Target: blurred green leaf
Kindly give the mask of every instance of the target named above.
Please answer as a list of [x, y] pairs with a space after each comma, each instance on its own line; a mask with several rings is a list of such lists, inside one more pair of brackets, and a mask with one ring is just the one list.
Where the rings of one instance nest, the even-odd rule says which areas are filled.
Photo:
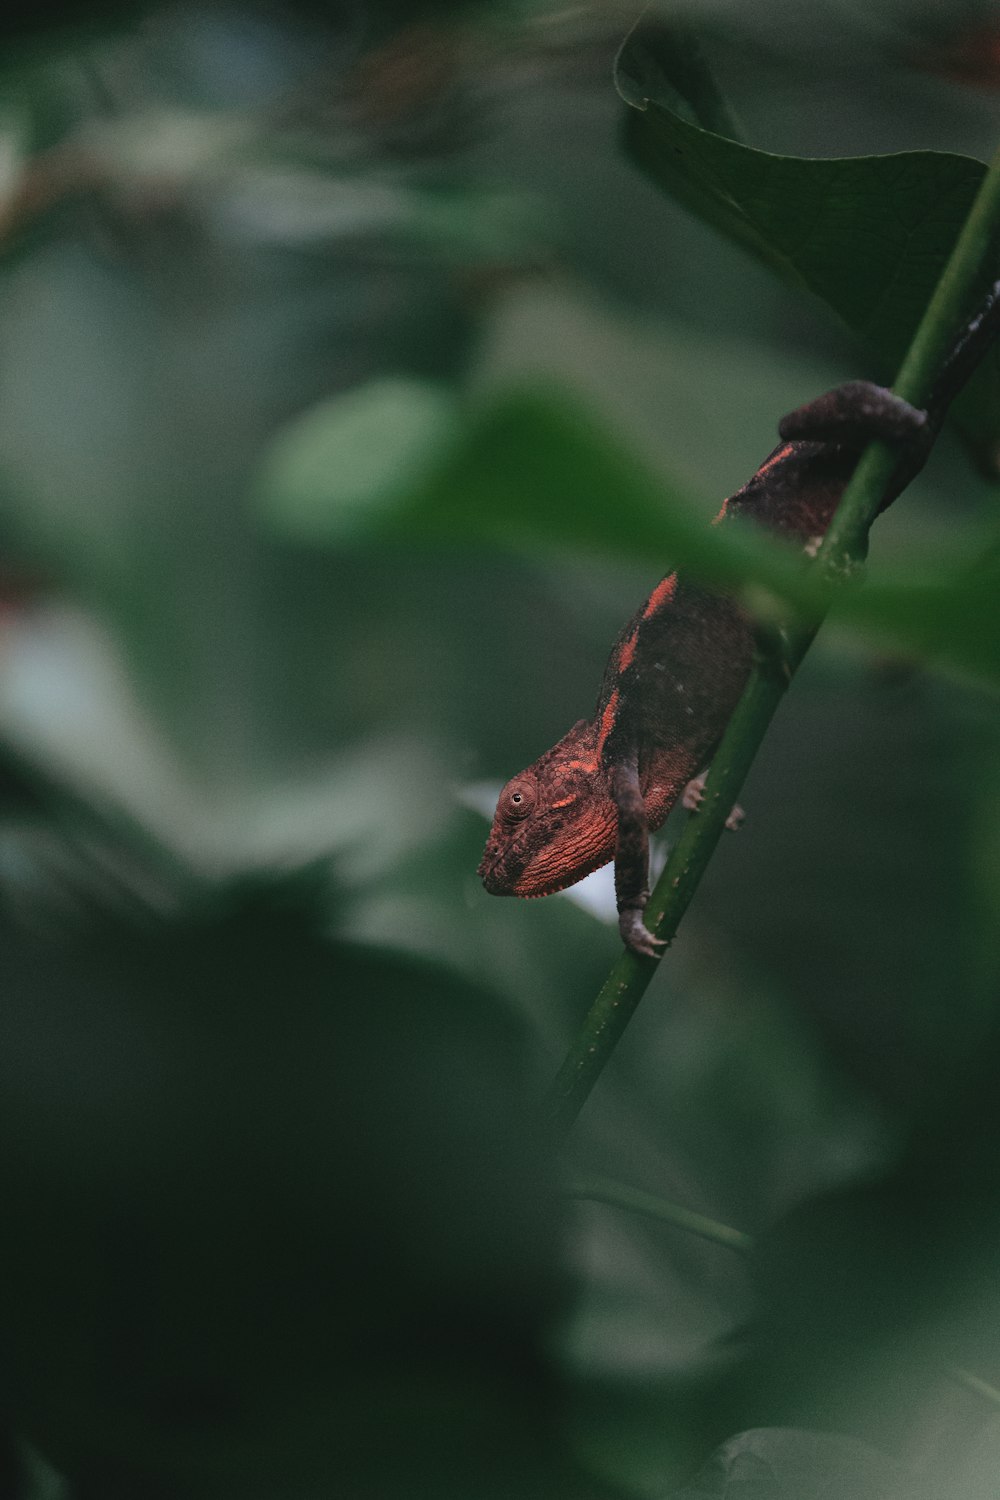
[[853, 1440], [833, 1434], [803, 1431], [789, 1428], [758, 1428], [739, 1434], [722, 1446], [688, 1486], [674, 1495], [671, 1500], [759, 1500], [912, 1500], [916, 1493], [912, 1478], [895, 1462]]
[[842, 618], [866, 634], [892, 642], [930, 662], [947, 665], [996, 686], [1000, 685], [1000, 627], [997, 615], [997, 601], [1000, 588], [1000, 560], [995, 558], [979, 568], [964, 567], [935, 578], [927, 568], [909, 577], [892, 578], [852, 592], [844, 598]]
[[837, 619], [866, 636], [993, 683], [1000, 683], [1000, 635], [994, 617], [999, 564], [991, 551], [977, 566], [952, 567], [944, 575], [928, 560], [882, 574], [878, 582], [836, 593], [808, 575], [798, 552], [751, 524], [705, 525], [705, 504], [674, 479], [659, 475], [609, 429], [602, 418], [563, 392], [526, 389], [509, 391], [478, 411], [460, 429], [455, 404], [445, 392], [422, 382], [382, 381], [314, 410], [279, 437], [258, 479], [261, 503], [271, 523], [309, 541], [334, 542], [389, 540], [451, 547], [470, 544], [500, 546], [535, 555], [566, 548], [654, 560], [662, 567], [681, 566], [716, 587], [747, 588], [749, 606], [764, 616], [778, 607], [774, 595], [804, 609], [822, 610], [836, 598]]
[[500, 546], [533, 554], [569, 548], [657, 561], [675, 558], [718, 584], [753, 580], [801, 594], [802, 568], [795, 554], [754, 528], [733, 525], [722, 531], [705, 526], [706, 501], [696, 501], [688, 487], [657, 474], [609, 429], [603, 418], [563, 391], [526, 388], [509, 391], [472, 412], [460, 429], [448, 400], [420, 382], [378, 382], [316, 410], [285, 431], [267, 457], [258, 482], [262, 506], [271, 522], [317, 540], [362, 541], [389, 539], [427, 544]]
[[271, 448], [259, 480], [265, 509], [282, 530], [300, 539], [331, 542], [345, 539], [396, 511], [446, 447], [454, 443], [458, 429], [457, 399], [447, 387], [427, 381], [390, 377], [376, 380], [320, 403], [285, 429]]
[[[655, 23], [637, 26], [621, 49], [615, 69], [619, 92], [630, 107], [625, 124], [626, 150], [660, 187], [785, 278], [816, 294], [893, 369], [906, 348], [986, 171], [981, 162], [954, 154], [926, 151], [827, 159], [777, 155], [748, 147], [699, 126], [677, 112], [678, 91], [688, 80], [685, 70], [671, 65], [670, 50], [678, 44], [671, 27]], [[994, 354], [976, 377], [957, 408], [983, 467], [997, 473], [996, 449], [1000, 439], [1000, 367]]]
[[[703, 505], [674, 480], [660, 478], [589, 413], [561, 397], [523, 391], [506, 396], [471, 425], [446, 467], [393, 518], [400, 534], [452, 542], [472, 540], [524, 548], [568, 544], [683, 566], [715, 586], [763, 588], [807, 609], [821, 609], [831, 602], [831, 592], [807, 574], [796, 551], [751, 525], [705, 526]], [[965, 566], [942, 576], [927, 561], [884, 575], [880, 583], [836, 594], [837, 618], [870, 637], [1000, 684], [1000, 637], [995, 618], [998, 563], [990, 557], [973, 570]], [[751, 594], [750, 606], [767, 614], [768, 598]]]
[[471, 416], [461, 439], [427, 485], [414, 492], [408, 505], [394, 519], [393, 529], [400, 535], [451, 542], [489, 543], [524, 550], [569, 547], [664, 561], [680, 545], [689, 561], [696, 552], [702, 568], [736, 577], [745, 537], [734, 547], [701, 546], [706, 534], [703, 511], [683, 485], [655, 473], [614, 434], [600, 416], [561, 391], [526, 388], [508, 391]]
[[39, 1454], [25, 1445], [21, 1445], [21, 1460], [24, 1473], [23, 1484], [23, 1491], [18, 1494], [17, 1500], [72, 1500], [70, 1489], [67, 1481]]
[[[493, 1454], [497, 1421], [517, 1434], [523, 1414], [505, 1403], [531, 1400], [538, 1333], [559, 1301], [558, 1214], [546, 1153], [528, 1109], [526, 1032], [486, 991], [435, 965], [317, 938], [308, 890], [282, 881], [221, 892], [192, 918], [140, 930], [123, 921], [57, 942], [2, 924], [6, 1002], [2, 1103], [4, 1133], [19, 1144], [0, 1169], [10, 1228], [0, 1247], [0, 1398], [16, 1423], [88, 1493], [206, 1495], [223, 1470], [241, 1495], [305, 1494], [346, 1477], [358, 1493], [409, 1494], [408, 1477], [423, 1472], [429, 1493], [445, 1493], [481, 1443]], [[395, 1411], [392, 1440], [385, 1439], [385, 1407]], [[495, 1388], [509, 1361], [516, 1384]], [[132, 1470], [132, 1488], [106, 1479]]]
[[26, 156], [27, 122], [20, 114], [7, 111], [0, 119], [0, 213], [7, 214], [12, 200], [20, 184]]

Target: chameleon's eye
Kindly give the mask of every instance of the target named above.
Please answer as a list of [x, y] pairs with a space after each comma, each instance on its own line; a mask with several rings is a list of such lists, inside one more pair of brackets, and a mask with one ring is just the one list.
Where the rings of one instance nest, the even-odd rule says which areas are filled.
[[534, 807], [536, 796], [535, 786], [527, 780], [519, 780], [508, 784], [501, 797], [501, 808], [509, 818], [519, 819], [528, 815]]

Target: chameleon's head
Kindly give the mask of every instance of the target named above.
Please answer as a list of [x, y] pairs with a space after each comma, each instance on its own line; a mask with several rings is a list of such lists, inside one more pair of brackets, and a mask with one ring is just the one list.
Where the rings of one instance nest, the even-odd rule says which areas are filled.
[[494, 895], [545, 896], [571, 885], [610, 860], [614, 854], [618, 817], [596, 746], [596, 732], [592, 724], [581, 720], [563, 739], [532, 766], [510, 780], [502, 790], [479, 870], [486, 890]]

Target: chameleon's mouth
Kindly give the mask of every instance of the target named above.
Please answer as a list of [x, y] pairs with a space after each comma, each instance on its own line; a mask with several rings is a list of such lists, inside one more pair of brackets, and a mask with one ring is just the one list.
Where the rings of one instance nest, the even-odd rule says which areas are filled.
[[487, 892], [492, 895], [513, 896], [525, 899], [538, 898], [558, 893], [570, 887], [609, 861], [613, 853], [613, 848], [601, 847], [588, 859], [579, 861], [568, 868], [553, 869], [550, 859], [532, 858], [511, 868], [511, 862], [500, 857], [490, 860], [485, 855], [477, 871]]
[[488, 864], [485, 855], [477, 871], [487, 892], [493, 895], [512, 895], [516, 894], [514, 886], [502, 873], [499, 860]]
[[518, 878], [513, 880], [503, 875], [495, 868], [484, 869], [481, 865], [478, 872], [482, 879], [485, 890], [491, 895], [512, 896], [524, 899], [538, 898], [557, 893], [565, 889], [581, 877], [572, 874], [561, 880], [555, 880], [543, 885]]
[[523, 899], [536, 899], [558, 893], [568, 888], [584, 877], [580, 875], [571, 875], [564, 879], [553, 882], [542, 887], [532, 885], [530, 889], [514, 889], [513, 894]]
[[524, 898], [539, 897], [555, 893], [573, 882], [576, 877], [568, 872], [563, 878], [555, 877], [545, 880], [530, 876], [531, 866], [534, 861], [512, 858], [511, 851], [506, 850], [492, 858], [485, 852], [477, 872], [482, 879], [485, 890], [491, 895], [512, 896]]
[[498, 846], [492, 835], [487, 843], [477, 871], [487, 892], [492, 895], [519, 895], [518, 886], [528, 858], [514, 845]]

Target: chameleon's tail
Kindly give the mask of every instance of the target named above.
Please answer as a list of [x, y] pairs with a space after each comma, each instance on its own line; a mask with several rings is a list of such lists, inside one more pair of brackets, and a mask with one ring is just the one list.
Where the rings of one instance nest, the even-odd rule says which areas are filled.
[[908, 442], [886, 491], [880, 510], [890, 505], [922, 469], [953, 401], [959, 394], [1000, 333], [1000, 281], [995, 281], [972, 318], [963, 328], [933, 385], [926, 404], [927, 419], [916, 440]]
[[974, 317], [968, 322], [948, 357], [932, 389], [927, 405], [929, 420], [935, 431], [939, 428], [950, 405], [966, 383], [1000, 331], [1000, 280], [994, 282]]

